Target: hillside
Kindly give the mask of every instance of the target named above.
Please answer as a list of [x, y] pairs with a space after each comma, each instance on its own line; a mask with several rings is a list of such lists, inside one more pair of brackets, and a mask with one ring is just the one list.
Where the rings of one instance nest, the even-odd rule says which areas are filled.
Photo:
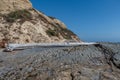
[[57, 19], [53, 17], [49, 17], [33, 8], [29, 0], [1, 0], [0, 5], [0, 43], [31, 43], [48, 42], [63, 42], [69, 40], [80, 41], [76, 34], [75, 34], [67, 28], [65, 24]]

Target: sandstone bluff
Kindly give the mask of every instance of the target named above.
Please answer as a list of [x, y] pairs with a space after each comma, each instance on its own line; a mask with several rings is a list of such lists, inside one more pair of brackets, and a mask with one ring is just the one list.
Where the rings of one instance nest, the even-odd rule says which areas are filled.
[[33, 8], [31, 2], [30, 4], [29, 0], [1, 0], [0, 3], [0, 42], [19, 43], [30, 43], [47, 42], [63, 42], [67, 40], [71, 40], [80, 41], [78, 37], [71, 31], [66, 28], [66, 25], [57, 19], [53, 17], [49, 17], [44, 14], [43, 13], [38, 11]]

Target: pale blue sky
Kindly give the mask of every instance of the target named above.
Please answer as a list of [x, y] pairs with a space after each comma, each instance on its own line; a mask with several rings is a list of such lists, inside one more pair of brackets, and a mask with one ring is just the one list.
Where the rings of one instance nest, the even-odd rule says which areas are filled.
[[120, 42], [120, 0], [31, 0], [33, 7], [41, 11], [47, 15], [49, 16], [53, 16], [59, 19], [65, 23], [69, 29], [76, 33], [82, 40], [87, 41], [105, 41], [116, 42]]

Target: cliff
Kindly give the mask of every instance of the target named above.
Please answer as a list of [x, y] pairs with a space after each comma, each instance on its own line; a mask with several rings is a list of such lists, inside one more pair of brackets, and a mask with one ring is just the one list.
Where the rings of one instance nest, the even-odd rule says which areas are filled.
[[80, 41], [76, 34], [75, 34], [71, 31], [67, 29], [65, 24], [57, 19], [56, 19], [53, 17], [49, 17], [44, 14], [43, 13], [38, 11], [34, 9], [29, 1], [30, 0], [1, 0], [0, 5], [0, 42], [4, 43], [8, 42], [9, 43], [31, 43], [48, 42], [63, 42], [67, 40], [69, 40]]
[[28, 1], [30, 0], [1, 0], [0, 3], [0, 13], [10, 13], [8, 12], [19, 10], [32, 8], [32, 4]]

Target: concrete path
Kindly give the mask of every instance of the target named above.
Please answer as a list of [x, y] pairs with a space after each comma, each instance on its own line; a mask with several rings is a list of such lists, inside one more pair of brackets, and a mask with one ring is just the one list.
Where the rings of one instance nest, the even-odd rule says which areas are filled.
[[5, 49], [5, 51], [12, 51], [17, 49], [18, 50], [31, 48], [40, 47], [66, 47], [69, 46], [67, 47], [72, 46], [77, 46], [86, 45], [90, 45], [99, 44], [94, 42], [87, 43], [89, 42], [65, 42], [63, 43], [35, 43], [21, 44], [8, 44]]

